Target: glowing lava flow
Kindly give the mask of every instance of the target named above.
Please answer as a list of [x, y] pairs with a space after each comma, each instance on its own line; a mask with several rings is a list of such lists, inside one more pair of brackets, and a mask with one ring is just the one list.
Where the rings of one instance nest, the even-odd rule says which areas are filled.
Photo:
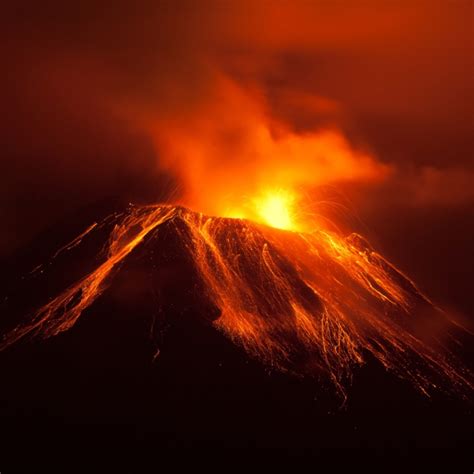
[[28, 334], [49, 337], [71, 328], [80, 316], [113, 282], [114, 275], [138, 246], [158, 252], [156, 237], [165, 228], [172, 231], [180, 243], [181, 251], [188, 255], [206, 293], [202, 296], [219, 309], [221, 315], [212, 323], [248, 352], [270, 366], [297, 374], [327, 376], [342, 394], [354, 367], [363, 364], [369, 354], [389, 370], [412, 381], [419, 390], [427, 393], [441, 383], [458, 393], [472, 388], [470, 374], [458, 367], [448, 352], [434, 347], [424, 340], [416, 325], [418, 310], [436, 317], [440, 312], [417, 289], [414, 284], [377, 253], [358, 234], [345, 237], [323, 230], [300, 232], [281, 230], [274, 227], [292, 227], [291, 212], [286, 206], [285, 195], [263, 197], [256, 208], [261, 221], [272, 223], [274, 228], [247, 220], [205, 216], [182, 207], [167, 205], [133, 207], [117, 219], [108, 243], [107, 258], [95, 269], [37, 311], [31, 318], [6, 335], [0, 347], [5, 348]]

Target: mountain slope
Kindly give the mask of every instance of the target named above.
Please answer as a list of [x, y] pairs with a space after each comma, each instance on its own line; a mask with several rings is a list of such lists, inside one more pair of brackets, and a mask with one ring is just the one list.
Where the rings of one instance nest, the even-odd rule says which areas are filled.
[[[345, 395], [345, 386], [355, 367], [364, 364], [368, 357], [376, 359], [385, 368], [412, 381], [419, 390], [427, 394], [441, 385], [449, 391], [464, 393], [472, 388], [469, 373], [461, 368], [444, 346], [452, 329], [446, 318], [408, 279], [376, 252], [358, 234], [345, 237], [319, 229], [309, 233], [283, 231], [244, 220], [204, 216], [179, 206], [159, 205], [128, 208], [88, 227], [76, 238], [55, 253], [52, 260], [62, 259], [60, 276], [70, 269], [71, 276], [65, 276], [63, 286], [25, 317], [26, 309], [11, 311], [10, 329], [6, 326], [1, 347], [5, 348], [28, 335], [53, 336], [71, 328], [85, 310], [90, 311], [104, 292], [115, 292], [122, 304], [152, 312], [159, 328], [187, 314], [198, 314], [267, 366], [298, 374], [315, 376], [330, 380], [340, 394]], [[106, 246], [95, 256], [93, 251], [101, 240]], [[80, 250], [89, 246], [89, 257], [86, 263]], [[48, 273], [43, 266], [34, 271]]]

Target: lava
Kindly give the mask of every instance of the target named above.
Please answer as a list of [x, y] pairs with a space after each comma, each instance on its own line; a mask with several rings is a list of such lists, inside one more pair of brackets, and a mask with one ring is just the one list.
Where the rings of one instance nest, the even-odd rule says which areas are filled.
[[295, 198], [291, 193], [280, 190], [274, 193], [267, 193], [257, 204], [257, 208], [260, 215], [268, 225], [278, 228], [291, 230], [295, 228], [295, 224], [292, 217], [293, 216], [292, 209], [294, 204]]
[[226, 209], [223, 213], [224, 217], [244, 218], [276, 228], [296, 231], [300, 229], [300, 223], [298, 222], [296, 208], [298, 201], [297, 194], [287, 189], [278, 188], [276, 189], [269, 189], [259, 194], [252, 199], [250, 199], [238, 208]]
[[[472, 389], [471, 374], [460, 365], [449, 351], [425, 339], [416, 324], [421, 313], [437, 319], [442, 313], [417, 288], [414, 283], [374, 250], [360, 235], [345, 236], [320, 228], [302, 232], [295, 229], [293, 204], [296, 196], [279, 190], [274, 193], [265, 193], [254, 201], [248, 214], [254, 213], [260, 222], [242, 218], [212, 217], [175, 205], [132, 206], [122, 215], [114, 216], [114, 227], [107, 244], [106, 255], [93, 271], [85, 275], [4, 336], [0, 349], [4, 349], [26, 336], [50, 337], [70, 329], [82, 314], [113, 284], [115, 275], [132, 257], [138, 246], [146, 252], [160, 252], [157, 237], [164, 228], [172, 231], [180, 243], [180, 251], [186, 253], [201, 283], [202, 295], [220, 313], [211, 323], [248, 353], [271, 367], [296, 374], [328, 378], [343, 396], [355, 368], [373, 357], [388, 370], [412, 382], [422, 393], [429, 394], [440, 385], [460, 394]], [[100, 226], [92, 225], [62, 251], [78, 245]]]

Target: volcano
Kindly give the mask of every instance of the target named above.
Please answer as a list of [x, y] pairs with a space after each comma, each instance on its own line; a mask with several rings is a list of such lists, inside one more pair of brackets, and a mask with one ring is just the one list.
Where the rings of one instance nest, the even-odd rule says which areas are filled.
[[130, 206], [89, 225], [74, 239], [54, 252], [46, 262], [32, 270], [4, 301], [3, 336], [0, 348], [4, 349], [28, 337], [49, 338], [71, 329], [83, 314], [93, 317], [95, 307], [108, 294], [137, 313], [147, 312], [153, 322], [150, 337], [157, 342], [168, 325], [193, 317], [222, 333], [254, 359], [273, 369], [327, 382], [344, 401], [354, 369], [373, 359], [386, 370], [411, 381], [418, 390], [427, 395], [439, 389], [464, 394], [472, 389], [470, 375], [447, 349], [455, 327], [433, 303], [417, 289], [414, 283], [374, 250], [364, 238], [356, 234], [344, 236], [322, 229], [305, 232], [283, 230], [243, 219], [205, 216], [182, 206], [166, 205]]

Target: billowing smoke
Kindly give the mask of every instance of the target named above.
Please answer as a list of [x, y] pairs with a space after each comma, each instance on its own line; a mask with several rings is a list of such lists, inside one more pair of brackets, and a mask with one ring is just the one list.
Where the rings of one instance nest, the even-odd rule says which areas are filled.
[[297, 132], [291, 129], [289, 124], [275, 118], [269, 113], [268, 106], [257, 90], [252, 94], [228, 78], [220, 77], [215, 79], [213, 92], [197, 110], [168, 121], [150, 118], [148, 125], [160, 157], [160, 165], [180, 178], [182, 185], [181, 202], [203, 212], [220, 215], [242, 207], [242, 203], [267, 190], [289, 189], [302, 191], [319, 186], [344, 182], [380, 180], [387, 176], [390, 167], [377, 161], [370, 153], [355, 149], [337, 128], [326, 128]]

